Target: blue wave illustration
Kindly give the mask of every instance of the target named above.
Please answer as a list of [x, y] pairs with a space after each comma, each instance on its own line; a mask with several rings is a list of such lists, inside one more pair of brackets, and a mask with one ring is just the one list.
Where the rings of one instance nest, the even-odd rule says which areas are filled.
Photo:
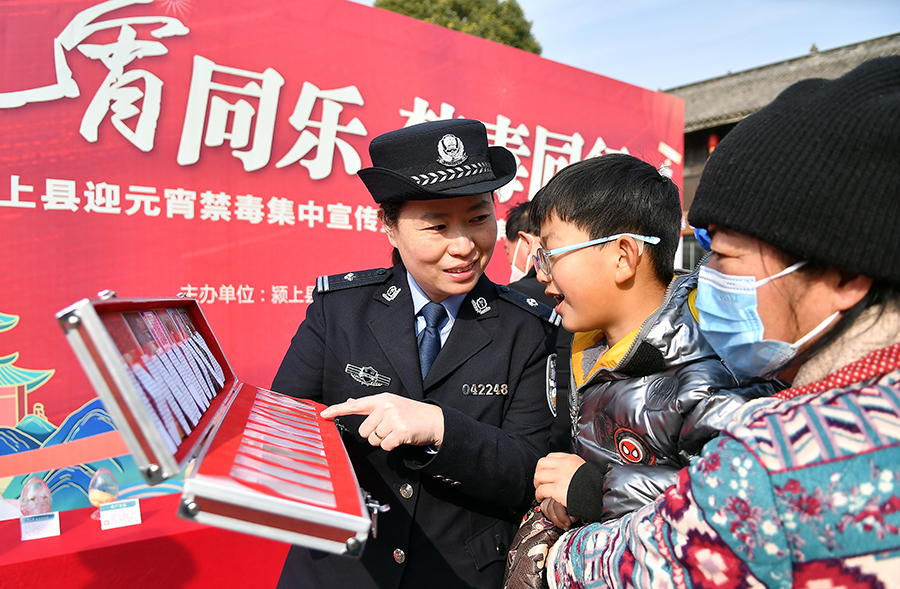
[[[105, 466], [115, 477], [119, 488], [120, 498], [144, 498], [181, 492], [183, 483], [183, 475], [152, 487], [146, 483], [131, 455], [123, 455], [89, 463], [69, 466], [48, 471], [30, 473], [14, 477], [1, 494], [4, 499], [17, 499], [20, 495], [24, 484], [31, 476], [40, 476], [51, 489], [54, 512], [89, 507], [88, 490], [91, 478], [96, 471]], [[95, 398], [68, 416], [58, 428], [46, 421], [31, 415], [22, 420], [15, 428], [0, 427], [0, 455], [7, 455], [65, 443], [116, 430], [108, 413], [99, 398]]]

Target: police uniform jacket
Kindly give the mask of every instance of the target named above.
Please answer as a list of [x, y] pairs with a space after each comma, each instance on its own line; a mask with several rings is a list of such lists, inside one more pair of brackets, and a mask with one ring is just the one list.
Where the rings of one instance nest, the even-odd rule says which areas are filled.
[[384, 391], [441, 406], [445, 432], [441, 448], [402, 446], [390, 452], [370, 445], [357, 431], [364, 417], [348, 416], [338, 418], [361, 488], [391, 510], [378, 516], [376, 537], [370, 537], [359, 560], [292, 547], [279, 582], [279, 587], [397, 588], [477, 587], [496, 588], [501, 584], [507, 551], [522, 511], [533, 498], [533, 475], [538, 458], [547, 453], [552, 415], [547, 401], [556, 335], [555, 312], [531, 298], [492, 282], [484, 275], [463, 301], [451, 331], [423, 383], [420, 370], [412, 299], [404, 266], [320, 278], [305, 320], [300, 326], [273, 382], [272, 390], [330, 405]]
[[[552, 452], [571, 452], [571, 430], [570, 413], [568, 409], [568, 396], [570, 376], [569, 372], [571, 353], [572, 334], [560, 326], [556, 343], [557, 361], [556, 366], [557, 400], [556, 404], [557, 414], [552, 427], [551, 442], [550, 448]], [[532, 267], [522, 279], [509, 284], [510, 287], [552, 307], [556, 305], [556, 301], [545, 293], [545, 286], [538, 281], [536, 268]]]

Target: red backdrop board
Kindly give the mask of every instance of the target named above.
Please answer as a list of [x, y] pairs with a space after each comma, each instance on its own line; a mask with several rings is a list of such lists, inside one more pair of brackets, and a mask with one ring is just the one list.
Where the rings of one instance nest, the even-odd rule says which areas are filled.
[[[0, 240], [4, 259], [0, 295], [0, 426], [14, 428], [30, 413], [55, 426], [95, 396], [53, 317], [57, 311], [104, 288], [125, 296], [172, 296], [180, 292], [197, 297], [237, 376], [245, 382], [268, 386], [304, 314], [317, 276], [389, 265], [390, 249], [376, 218], [375, 206], [355, 172], [370, 163], [366, 146], [378, 134], [422, 121], [464, 116], [485, 122], [492, 144], [509, 147], [520, 159], [519, 177], [498, 194], [498, 215], [532, 195], [564, 164], [623, 149], [669, 171], [680, 186], [684, 102], [677, 98], [571, 68], [519, 50], [377, 9], [342, 0], [60, 0], [52, 3], [14, 0], [0, 3]], [[509, 267], [500, 248], [487, 271], [496, 282], [507, 282]], [[0, 451], [0, 478], [23, 473], [3, 471]]]

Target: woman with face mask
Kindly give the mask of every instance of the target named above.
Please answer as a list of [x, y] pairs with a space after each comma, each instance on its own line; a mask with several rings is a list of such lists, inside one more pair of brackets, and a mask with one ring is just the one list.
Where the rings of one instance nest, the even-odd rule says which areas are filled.
[[589, 525], [564, 535], [548, 556], [549, 586], [881, 587], [897, 586], [900, 567], [900, 256], [900, 56], [868, 61], [837, 80], [806, 80], [788, 88], [769, 105], [740, 123], [717, 147], [707, 163], [688, 217], [691, 224], [710, 234], [712, 255], [700, 274], [696, 303], [700, 327], [725, 364], [740, 374], [787, 379], [793, 386], [772, 397], [745, 404], [730, 424], [657, 502], [608, 525]]

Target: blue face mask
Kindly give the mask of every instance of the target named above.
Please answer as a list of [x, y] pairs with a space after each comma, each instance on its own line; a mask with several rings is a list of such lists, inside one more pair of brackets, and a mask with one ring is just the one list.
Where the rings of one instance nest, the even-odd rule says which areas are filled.
[[775, 377], [796, 355], [799, 348], [825, 330], [838, 317], [839, 312], [834, 313], [810, 332], [794, 343], [763, 339], [764, 328], [757, 309], [757, 289], [766, 283], [796, 271], [807, 262], [799, 262], [772, 276], [758, 281], [753, 276], [733, 276], [724, 274], [704, 266], [700, 268], [696, 302], [700, 327], [706, 339], [728, 368], [739, 378], [744, 380], [756, 377], [767, 379]]

